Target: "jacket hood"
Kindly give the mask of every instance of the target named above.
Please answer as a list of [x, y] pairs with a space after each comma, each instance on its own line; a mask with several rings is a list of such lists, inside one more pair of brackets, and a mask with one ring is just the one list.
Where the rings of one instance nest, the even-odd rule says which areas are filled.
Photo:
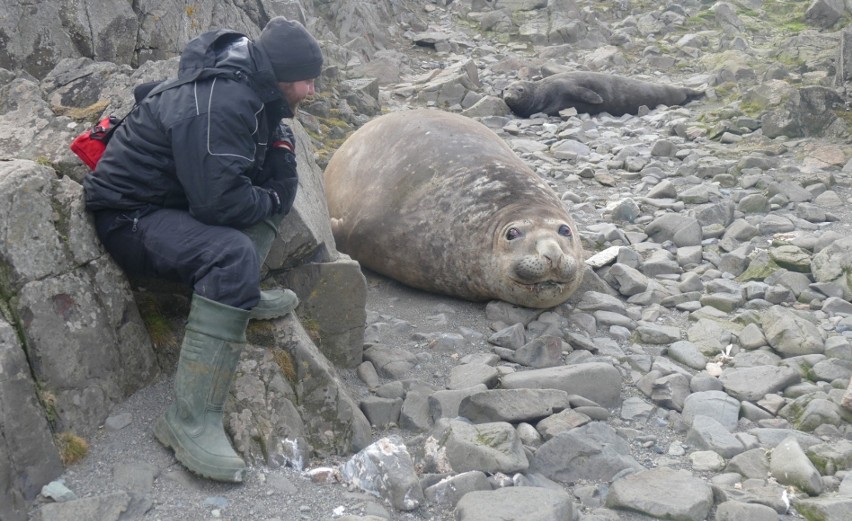
[[203, 33], [189, 42], [181, 54], [178, 77], [189, 75], [204, 77], [201, 71], [205, 69], [231, 69], [243, 72], [249, 79], [253, 88], [264, 103], [283, 101], [281, 105], [285, 106], [281, 117], [292, 117], [293, 115], [278, 88], [269, 59], [256, 45], [243, 34], [232, 30], [222, 29]]

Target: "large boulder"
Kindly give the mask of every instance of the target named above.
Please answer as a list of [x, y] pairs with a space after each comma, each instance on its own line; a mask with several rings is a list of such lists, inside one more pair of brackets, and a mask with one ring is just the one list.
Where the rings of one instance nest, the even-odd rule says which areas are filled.
[[225, 410], [227, 430], [231, 433], [236, 448], [247, 461], [273, 466], [288, 465], [301, 470], [314, 455], [349, 454], [360, 450], [372, 442], [370, 424], [346, 389], [334, 366], [320, 352], [297, 318], [289, 315], [282, 319], [267, 323], [269, 334], [248, 338], [255, 343], [244, 350]]
[[15, 330], [8, 322], [0, 318], [0, 461], [5, 462], [0, 467], [0, 519], [11, 521], [22, 521], [26, 519], [26, 503], [36, 498], [42, 487], [63, 471], [60, 457], [53, 440], [52, 433], [38, 397], [36, 386], [22, 346]]
[[0, 306], [4, 320], [0, 359], [0, 439], [0, 452], [8, 452], [0, 469], [0, 496], [4, 507], [33, 499], [43, 486], [62, 471], [51, 435], [65, 432], [85, 438], [93, 436], [113, 406], [154, 380], [159, 371], [153, 347], [136, 307], [128, 282], [99, 244], [84, 208], [81, 186], [68, 178], [58, 178], [52, 169], [26, 160], [0, 161]]
[[67, 178], [58, 178], [52, 169], [24, 160], [0, 162], [0, 258], [4, 273], [0, 293], [13, 325], [22, 335], [36, 382], [51, 407], [50, 414], [57, 430], [68, 430], [84, 436], [93, 435], [111, 407], [153, 380], [158, 371], [154, 352], [125, 277], [100, 246], [84, 208], [82, 186]]
[[130, 64], [136, 48], [136, 38], [139, 28], [136, 15], [130, 3], [123, 0], [107, 0], [99, 2], [96, 9], [86, 9], [74, 8], [69, 1], [43, 2], [22, 2], [15, 0], [0, 0], [0, 12], [5, 13], [0, 19], [0, 40], [4, 49], [0, 54], [0, 67], [11, 69], [21, 69], [38, 78], [43, 78], [62, 58], [87, 57], [102, 61]]
[[[292, 212], [282, 221], [265, 266], [279, 283], [296, 291], [303, 303], [298, 312], [329, 359], [340, 365], [352, 367], [360, 363], [365, 319], [366, 283], [358, 264], [336, 250], [328, 216], [321, 170], [315, 161], [312, 138], [296, 119], [291, 124], [296, 134], [300, 184]], [[106, 114], [125, 115], [133, 106], [132, 87], [144, 82], [159, 80], [175, 76], [178, 58], [147, 63], [135, 70], [127, 66], [96, 62], [86, 58], [65, 58], [39, 82], [0, 69], [0, 156], [19, 157], [50, 164], [64, 175], [78, 181], [90, 173], [68, 147], [74, 136]]]
[[[843, 99], [835, 90], [824, 87], [812, 86], [797, 89], [787, 86], [787, 88], [771, 89], [777, 96], [771, 105], [761, 116], [761, 123], [764, 135], [770, 138], [782, 136], [793, 137], [820, 136], [824, 134], [837, 119], [834, 111], [843, 107]], [[772, 83], [779, 81], [775, 79]]]

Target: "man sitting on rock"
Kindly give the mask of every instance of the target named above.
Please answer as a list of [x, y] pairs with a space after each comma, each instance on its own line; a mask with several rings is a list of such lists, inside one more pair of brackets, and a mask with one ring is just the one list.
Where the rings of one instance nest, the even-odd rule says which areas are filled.
[[230, 30], [210, 31], [191, 41], [182, 53], [178, 78], [154, 90], [139, 103], [115, 133], [95, 171], [84, 180], [87, 208], [93, 212], [98, 237], [119, 265], [131, 276], [169, 278], [189, 285], [194, 293], [175, 377], [176, 399], [155, 426], [155, 435], [189, 470], [213, 480], [242, 482], [247, 465], [232, 448], [223, 428], [223, 406], [234, 376], [249, 319], [268, 319], [287, 315], [299, 302], [291, 290], [260, 291], [260, 270], [283, 217], [291, 209], [298, 184], [293, 132], [280, 120], [293, 117], [300, 102], [314, 93], [314, 79], [319, 77], [324, 59], [316, 39], [300, 24], [278, 16], [269, 21], [256, 42]]

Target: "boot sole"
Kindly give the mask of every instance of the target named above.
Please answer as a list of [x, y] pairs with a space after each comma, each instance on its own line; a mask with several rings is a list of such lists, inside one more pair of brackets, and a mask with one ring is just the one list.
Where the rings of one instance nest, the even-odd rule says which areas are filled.
[[176, 433], [162, 416], [157, 422], [154, 428], [154, 435], [162, 445], [173, 450], [176, 458], [185, 468], [202, 477], [218, 481], [238, 483], [243, 482], [247, 468], [235, 469], [218, 467], [202, 463], [195, 458], [187, 451], [183, 447], [178, 441]]
[[249, 311], [249, 319], [254, 320], [268, 320], [283, 317], [291, 313], [298, 305], [298, 301], [294, 305], [276, 309], [257, 310], [257, 307]]

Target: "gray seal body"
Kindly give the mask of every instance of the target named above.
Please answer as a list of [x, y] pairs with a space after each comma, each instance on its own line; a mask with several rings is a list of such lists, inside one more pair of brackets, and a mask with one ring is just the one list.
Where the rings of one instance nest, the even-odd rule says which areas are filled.
[[472, 119], [442, 111], [422, 109], [396, 112], [376, 118], [353, 133], [333, 155], [324, 173], [326, 193], [337, 248], [372, 270], [416, 288], [474, 301], [501, 300], [528, 307], [545, 308], [563, 303], [579, 285], [583, 270], [583, 253], [574, 223], [555, 192], [528, 167], [494, 132]]
[[503, 90], [503, 99], [514, 113], [522, 117], [528, 117], [533, 114], [540, 113], [556, 116], [561, 110], [573, 107], [580, 113], [596, 114], [606, 112], [612, 115], [636, 114], [642, 105], [653, 108], [659, 105], [681, 105], [705, 95], [701, 91], [673, 85], [662, 84], [604, 73], [575, 71], [555, 74], [536, 81], [515, 81]]

